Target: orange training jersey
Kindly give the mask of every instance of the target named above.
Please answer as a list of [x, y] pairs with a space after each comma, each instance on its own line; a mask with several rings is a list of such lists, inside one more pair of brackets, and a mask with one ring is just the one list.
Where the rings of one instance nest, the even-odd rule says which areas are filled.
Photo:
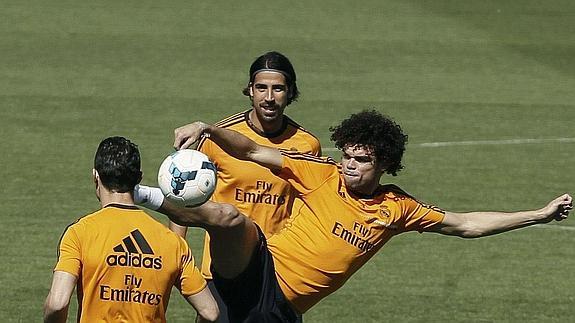
[[344, 184], [339, 165], [330, 158], [321, 158], [290, 152], [282, 151], [284, 158], [280, 176], [288, 180], [301, 195], [303, 203], [299, 209], [294, 208], [293, 213], [282, 231], [268, 239], [268, 247], [273, 256], [278, 282], [285, 296], [300, 313], [304, 313], [323, 298], [341, 287], [347, 279], [372, 257], [391, 237], [402, 232], [413, 230], [422, 231], [442, 221], [445, 213], [438, 208], [420, 203], [393, 185], [380, 186], [373, 199], [361, 199], [351, 196]]
[[[288, 182], [275, 175], [268, 169], [251, 162], [238, 160], [226, 153], [211, 140], [202, 140], [197, 149], [207, 154], [217, 167], [218, 184], [212, 198], [213, 201], [233, 204], [244, 214], [252, 219], [259, 225], [266, 237], [277, 232], [282, 228], [289, 215], [294, 197], [294, 192]], [[278, 132], [270, 134], [263, 133], [253, 126], [248, 116], [251, 109], [231, 116], [219, 122], [216, 126], [236, 131], [248, 137], [261, 145], [297, 151], [321, 156], [321, 149], [319, 140], [285, 115], [283, 127]], [[202, 273], [207, 279], [212, 277], [209, 269], [210, 261], [208, 244], [209, 240], [207, 233], [202, 264]]]
[[207, 284], [194, 264], [194, 259], [186, 242], [163, 225], [135, 206], [125, 206], [113, 204], [80, 219], [66, 229], [60, 241], [58, 261], [54, 271], [63, 271], [78, 277], [77, 293], [79, 306], [78, 322], [166, 322], [165, 315], [172, 286], [176, 286], [185, 297], [200, 292]]

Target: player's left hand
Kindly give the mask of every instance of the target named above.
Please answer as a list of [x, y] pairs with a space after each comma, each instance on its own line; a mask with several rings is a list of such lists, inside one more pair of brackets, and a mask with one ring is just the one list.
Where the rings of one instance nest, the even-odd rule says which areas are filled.
[[573, 201], [572, 197], [568, 194], [564, 194], [551, 201], [547, 206], [542, 209], [546, 222], [553, 221], [551, 220], [561, 221], [565, 219], [569, 216], [569, 212], [573, 209]]

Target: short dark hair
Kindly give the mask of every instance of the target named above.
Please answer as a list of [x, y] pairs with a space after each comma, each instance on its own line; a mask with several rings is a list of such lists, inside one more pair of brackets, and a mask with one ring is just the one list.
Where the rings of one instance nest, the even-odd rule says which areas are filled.
[[243, 95], [250, 96], [249, 88], [253, 82], [257, 73], [263, 70], [276, 70], [284, 75], [288, 88], [288, 99], [287, 104], [289, 105], [291, 102], [296, 101], [299, 96], [299, 91], [296, 82], [296, 74], [292, 64], [287, 57], [280, 53], [275, 51], [270, 51], [258, 57], [252, 64], [249, 71], [249, 81], [247, 86], [243, 90]]
[[330, 127], [331, 135], [331, 140], [334, 141], [336, 147], [341, 150], [348, 146], [359, 145], [373, 150], [377, 161], [383, 163], [385, 172], [394, 176], [403, 168], [401, 162], [402, 158], [408, 138], [402, 131], [401, 127], [390, 118], [374, 110], [364, 110], [349, 117], [341, 122], [339, 126]]
[[94, 169], [98, 172], [100, 180], [105, 187], [110, 190], [121, 193], [129, 192], [133, 191], [134, 187], [141, 181], [142, 176], [140, 154], [137, 145], [124, 137], [114, 136], [105, 139], [100, 143], [95, 155], [94, 162]]

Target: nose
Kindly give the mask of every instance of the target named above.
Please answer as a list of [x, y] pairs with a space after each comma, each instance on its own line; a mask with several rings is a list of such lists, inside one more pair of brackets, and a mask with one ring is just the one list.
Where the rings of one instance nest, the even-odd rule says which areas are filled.
[[357, 161], [353, 158], [349, 158], [347, 162], [347, 163], [346, 167], [349, 169], [355, 169], [357, 166]]
[[269, 102], [272, 101], [274, 101], [273, 91], [271, 90], [270, 90], [266, 91], [266, 93], [265, 100]]

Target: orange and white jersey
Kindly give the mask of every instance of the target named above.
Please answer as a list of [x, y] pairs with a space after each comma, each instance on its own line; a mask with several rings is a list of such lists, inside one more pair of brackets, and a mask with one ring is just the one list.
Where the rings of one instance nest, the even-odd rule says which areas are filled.
[[[239, 160], [229, 155], [209, 139], [203, 139], [197, 148], [204, 153], [216, 164], [218, 180], [216, 190], [212, 197], [213, 201], [233, 204], [245, 215], [254, 220], [260, 227], [266, 236], [278, 232], [283, 226], [290, 213], [294, 202], [295, 194], [288, 182], [274, 174], [268, 169], [251, 162]], [[258, 130], [251, 122], [248, 115], [251, 109], [231, 116], [214, 125], [236, 131], [262, 145], [317, 155], [321, 155], [321, 148], [318, 139], [288, 117], [284, 116], [283, 127], [275, 133], [264, 133]], [[209, 267], [211, 263], [208, 246], [209, 236], [206, 234], [202, 264], [202, 273], [207, 279], [211, 278]]]
[[402, 232], [413, 230], [422, 231], [442, 221], [445, 213], [438, 208], [420, 203], [394, 185], [381, 185], [372, 199], [360, 199], [351, 195], [345, 186], [340, 170], [340, 165], [330, 158], [321, 158], [282, 150], [283, 158], [283, 166], [280, 176], [286, 179], [300, 194], [303, 202], [298, 210], [294, 209], [291, 217], [279, 233], [268, 238], [268, 247], [273, 256], [279, 284], [286, 297], [300, 313], [304, 313], [323, 298], [338, 289], [392, 237]]
[[66, 229], [60, 241], [58, 260], [54, 271], [63, 271], [78, 277], [77, 291], [79, 307], [78, 322], [166, 322], [165, 315], [172, 287], [176, 286], [184, 296], [196, 294], [206, 287], [206, 283], [195, 265], [191, 251], [186, 242], [166, 227], [136, 207], [113, 204], [80, 219]]

